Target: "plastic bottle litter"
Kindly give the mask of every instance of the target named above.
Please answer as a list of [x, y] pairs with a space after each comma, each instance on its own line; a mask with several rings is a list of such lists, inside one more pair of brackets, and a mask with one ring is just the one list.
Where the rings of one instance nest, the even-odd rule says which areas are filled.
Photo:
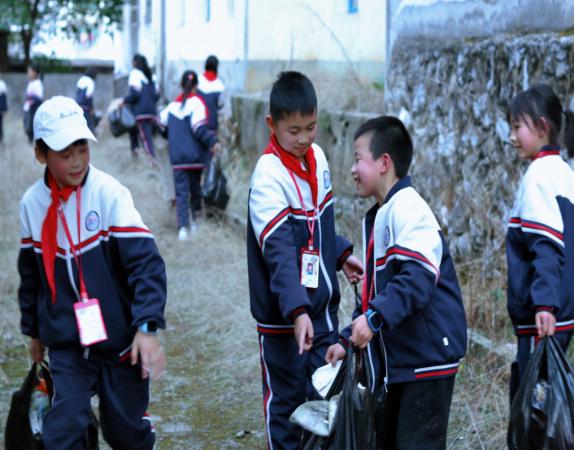
[[50, 401], [48, 389], [44, 378], [39, 378], [39, 381], [32, 393], [31, 398], [29, 414], [30, 426], [34, 435], [40, 435], [42, 431], [43, 418], [50, 406]]

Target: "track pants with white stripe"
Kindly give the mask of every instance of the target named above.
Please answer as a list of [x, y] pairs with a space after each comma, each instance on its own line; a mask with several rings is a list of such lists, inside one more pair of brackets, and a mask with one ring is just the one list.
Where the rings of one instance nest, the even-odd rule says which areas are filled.
[[259, 334], [260, 352], [260, 360], [262, 368], [262, 376], [264, 409], [268, 446], [269, 450], [297, 450], [304, 431], [298, 426], [289, 422], [289, 416], [298, 406], [308, 400], [316, 399], [318, 395], [311, 383], [311, 376], [318, 367], [326, 364], [324, 360], [328, 347], [337, 341], [337, 333], [332, 333], [314, 336], [313, 348], [299, 356], [297, 343], [293, 335], [283, 335], [275, 336]]
[[80, 351], [75, 349], [55, 350], [49, 350], [51, 372], [55, 391], [52, 406], [44, 418], [42, 434], [45, 450], [84, 450], [86, 443], [87, 429], [91, 421], [91, 398], [94, 394], [99, 396], [100, 425], [104, 438], [114, 450], [151, 450], [154, 445], [155, 435], [150, 420], [145, 416], [149, 398], [149, 380], [141, 380], [141, 369], [139, 365], [131, 366], [129, 362], [119, 365], [115, 365], [84, 359]]

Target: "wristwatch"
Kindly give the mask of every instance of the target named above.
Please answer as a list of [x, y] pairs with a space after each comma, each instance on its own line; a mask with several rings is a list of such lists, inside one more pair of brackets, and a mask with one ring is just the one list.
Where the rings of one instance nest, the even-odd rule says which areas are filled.
[[381, 315], [376, 311], [370, 308], [365, 313], [369, 327], [375, 333], [377, 333], [381, 328], [383, 324], [383, 321]]
[[149, 321], [142, 324], [138, 327], [138, 330], [143, 333], [147, 335], [151, 335], [153, 336], [157, 334], [158, 326], [157, 328], [157, 323], [153, 321]]

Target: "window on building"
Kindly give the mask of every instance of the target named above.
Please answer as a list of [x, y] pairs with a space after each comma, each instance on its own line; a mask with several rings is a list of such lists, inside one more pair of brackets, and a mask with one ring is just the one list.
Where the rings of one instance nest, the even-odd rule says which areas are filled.
[[352, 14], [358, 12], [358, 6], [359, 0], [347, 0], [348, 2], [348, 13]]
[[152, 0], [146, 0], [145, 5], [145, 23], [147, 24], [151, 24], [152, 20]]
[[227, 3], [227, 10], [228, 18], [233, 18], [235, 15], [235, 0], [228, 0]]
[[211, 0], [205, 0], [205, 18], [206, 22], [209, 22], [211, 19]]

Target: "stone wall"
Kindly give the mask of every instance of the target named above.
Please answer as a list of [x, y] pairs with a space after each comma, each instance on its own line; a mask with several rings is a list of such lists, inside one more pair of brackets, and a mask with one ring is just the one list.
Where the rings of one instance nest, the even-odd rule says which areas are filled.
[[[429, 202], [444, 230], [454, 254], [459, 261], [483, 257], [485, 274], [497, 274], [498, 267], [490, 262], [502, 255], [507, 214], [513, 202], [518, 181], [525, 167], [517, 158], [513, 149], [508, 143], [509, 127], [506, 120], [506, 105], [514, 95], [535, 82], [546, 82], [552, 85], [567, 107], [573, 108], [573, 35], [545, 34], [513, 36], [502, 35], [492, 38], [445, 41], [417, 40], [404, 40], [396, 43], [385, 98], [385, 111], [377, 111], [398, 116], [406, 123], [414, 139], [415, 151], [412, 174], [416, 187]], [[329, 159], [336, 198], [336, 213], [340, 222], [349, 230], [358, 230], [360, 218], [368, 204], [357, 201], [349, 171], [353, 161], [352, 143], [353, 133], [361, 123], [376, 114], [320, 110], [318, 142], [324, 149]], [[238, 95], [233, 98], [233, 114], [239, 130], [238, 147], [248, 162], [247, 167], [250, 171], [269, 138], [264, 118], [268, 110], [267, 95]]]
[[494, 255], [501, 253], [508, 213], [513, 202], [518, 180], [526, 167], [518, 159], [513, 148], [508, 144], [509, 128], [506, 119], [506, 106], [513, 96], [535, 82], [544, 82], [550, 84], [568, 108], [573, 108], [573, 34], [565, 35], [557, 33], [521, 35], [500, 35], [490, 38], [444, 42], [429, 40], [406, 40], [396, 43], [392, 60], [393, 66], [386, 94], [386, 109], [404, 120], [412, 134], [416, 150], [412, 173], [416, 186], [432, 206], [445, 230], [453, 251], [457, 256], [466, 258], [481, 255], [487, 265]]

